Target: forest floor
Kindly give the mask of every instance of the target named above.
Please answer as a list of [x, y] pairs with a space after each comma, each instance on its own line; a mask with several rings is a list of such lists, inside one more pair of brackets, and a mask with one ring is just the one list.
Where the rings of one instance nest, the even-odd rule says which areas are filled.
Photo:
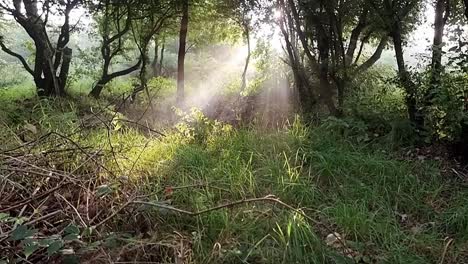
[[461, 263], [468, 263], [468, 177], [460, 164], [432, 149], [396, 148], [390, 144], [392, 135], [375, 135], [371, 131], [364, 140], [347, 135], [330, 122], [307, 127], [296, 117], [275, 130], [252, 126], [235, 127], [208, 119], [198, 111], [180, 114], [180, 122], [174, 127], [158, 131], [142, 123], [129, 122], [123, 114], [102, 103], [60, 99], [50, 100], [32, 99], [20, 102], [5, 102], [1, 104], [0, 120], [0, 263], [10, 263], [14, 260], [29, 263], [181, 263]]

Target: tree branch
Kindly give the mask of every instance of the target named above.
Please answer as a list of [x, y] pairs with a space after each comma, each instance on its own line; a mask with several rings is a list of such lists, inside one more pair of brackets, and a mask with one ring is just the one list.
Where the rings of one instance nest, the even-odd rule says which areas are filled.
[[384, 49], [386, 45], [388, 40], [388, 36], [387, 35], [383, 37], [382, 37], [380, 42], [374, 53], [369, 59], [359, 66], [358, 66], [356, 70], [357, 72], [361, 72], [365, 71], [371, 67], [379, 60]]
[[134, 65], [126, 69], [109, 74], [107, 77], [111, 79], [122, 76], [126, 75], [138, 69], [140, 66], [142, 62], [142, 58], [140, 57], [137, 63]]
[[351, 65], [355, 52], [357, 45], [357, 44], [359, 37], [364, 29], [366, 28], [367, 24], [367, 18], [368, 10], [364, 9], [360, 15], [358, 23], [351, 33], [350, 39], [346, 53], [346, 63], [347, 65]]
[[0, 36], [0, 46], [3, 51], [8, 54], [12, 56], [17, 58], [22, 64], [25, 69], [33, 76], [34, 76], [34, 72], [28, 64], [24, 57], [19, 54], [14, 52], [7, 47], [5, 45], [3, 41], [3, 36]]

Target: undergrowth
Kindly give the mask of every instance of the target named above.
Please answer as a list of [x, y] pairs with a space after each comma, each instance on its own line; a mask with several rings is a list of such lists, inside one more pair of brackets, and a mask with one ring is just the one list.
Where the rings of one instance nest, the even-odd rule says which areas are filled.
[[[198, 111], [183, 113], [180, 124], [163, 132], [165, 137], [122, 123], [112, 108], [97, 111], [95, 103], [77, 104], [72, 101], [58, 99], [54, 101], [35, 101], [2, 115], [2, 155], [12, 154], [4, 151], [40, 138], [51, 130], [68, 138], [60, 147], [79, 145], [87, 154], [79, 158], [78, 150], [72, 155], [60, 156], [60, 160], [51, 160], [55, 167], [75, 175], [90, 175], [99, 180], [99, 186], [94, 186], [96, 207], [104, 200], [109, 207], [100, 220], [112, 216], [90, 234], [77, 218], [69, 221], [80, 232], [71, 243], [65, 241], [51, 256], [83, 261], [151, 261], [183, 263], [356, 263], [437, 263], [443, 258], [446, 263], [466, 263], [468, 259], [468, 219], [467, 190], [444, 179], [437, 161], [425, 160], [396, 160], [383, 139], [370, 146], [369, 141], [380, 136], [368, 135], [371, 139], [354, 137], [362, 132], [335, 128], [348, 126], [336, 120], [314, 127], [306, 127], [298, 117], [283, 128], [268, 132], [246, 128], [236, 129], [226, 124], [210, 120]], [[246, 199], [271, 195], [298, 210], [292, 210], [273, 203], [257, 202], [228, 206], [196, 216], [177, 213], [171, 207], [195, 212]], [[25, 245], [11, 242], [20, 250], [13, 254], [0, 257], [5, 262], [46, 254], [39, 248], [25, 257]], [[60, 136], [51, 141], [39, 141], [29, 151], [34, 154], [49, 150], [59, 142]], [[116, 210], [135, 194], [146, 202], [169, 208], [140, 204]], [[6, 176], [6, 161], [2, 161], [2, 175]], [[73, 258], [62, 249], [73, 248]], [[2, 180], [1, 185], [9, 185], [8, 181]], [[83, 159], [90, 163], [82, 167]], [[9, 206], [0, 202], [2, 209]]]

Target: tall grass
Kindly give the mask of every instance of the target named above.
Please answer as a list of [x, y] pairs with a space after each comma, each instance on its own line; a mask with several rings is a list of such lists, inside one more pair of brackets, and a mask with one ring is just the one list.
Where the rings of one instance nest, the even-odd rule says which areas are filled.
[[[175, 207], [195, 211], [203, 210], [224, 203], [247, 198], [260, 197], [272, 194], [317, 221], [313, 223], [299, 213], [272, 204], [254, 203], [216, 210], [196, 217], [179, 215], [166, 210], [145, 207], [138, 209], [151, 219], [150, 228], [144, 232], [148, 240], [160, 243], [176, 232], [190, 240], [193, 263], [354, 263], [357, 259], [371, 263], [436, 263], [443, 253], [447, 235], [456, 239], [454, 244], [446, 254], [446, 263], [460, 263], [466, 253], [468, 226], [466, 191], [444, 180], [436, 162], [395, 160], [384, 145], [379, 149], [334, 132], [329, 126], [307, 127], [298, 119], [282, 129], [267, 132], [254, 129], [234, 129], [227, 125], [209, 120], [199, 115], [186, 120], [174, 129], [166, 131], [167, 137], [144, 135], [139, 131], [123, 125], [115, 126], [111, 130], [101, 127], [93, 127], [87, 130], [86, 137], [73, 137], [80, 144], [98, 149], [113, 149], [116, 154], [102, 157], [104, 164], [113, 171], [112, 175], [104, 172], [96, 177], [103, 177], [114, 187], [139, 189], [154, 201], [168, 203]], [[32, 107], [30, 113], [22, 108], [21, 116], [4, 121], [10, 129], [27, 120], [37, 126], [39, 131], [57, 130], [65, 133], [76, 128], [84, 109], [66, 101], [44, 101]], [[137, 241], [140, 226], [131, 226], [130, 220], [138, 216], [118, 215], [112, 231], [130, 233]], [[326, 244], [326, 237], [332, 232], [339, 233], [348, 248]], [[343, 253], [344, 249], [353, 253], [354, 260]], [[174, 191], [168, 196], [163, 193], [169, 187]], [[9, 139], [2, 137], [2, 144]]]

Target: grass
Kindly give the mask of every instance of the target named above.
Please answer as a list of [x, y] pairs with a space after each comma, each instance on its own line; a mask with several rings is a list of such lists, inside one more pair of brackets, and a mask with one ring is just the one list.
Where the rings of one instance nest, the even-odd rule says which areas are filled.
[[[326, 237], [332, 232], [337, 232], [346, 241], [347, 253], [366, 263], [437, 263], [442, 256], [447, 242], [446, 236], [454, 239], [445, 256], [445, 263], [464, 263], [468, 254], [468, 191], [444, 179], [437, 161], [397, 160], [387, 146], [368, 144], [335, 132], [328, 126], [305, 127], [298, 118], [287, 127], [272, 132], [245, 128], [237, 129], [207, 119], [193, 112], [186, 122], [167, 132], [167, 137], [148, 136], [124, 125], [116, 125], [109, 131], [101, 127], [88, 128], [85, 136], [79, 134], [72, 136], [75, 141], [95, 149], [114, 149], [115, 155], [103, 156], [102, 161], [113, 173], [102, 172], [99, 176], [116, 188], [136, 189], [158, 202], [170, 202], [173, 207], [196, 211], [241, 199], [266, 196], [272, 194], [316, 220], [319, 224], [311, 222], [299, 213], [266, 203], [255, 203], [217, 210], [195, 217], [179, 215], [166, 210], [147, 207], [139, 208], [136, 215], [117, 214], [105, 231], [121, 241], [108, 247], [116, 255], [120, 250], [145, 243], [172, 243], [183, 238], [187, 240], [191, 262], [196, 263], [354, 263], [353, 259], [342, 255], [342, 245], [326, 244]], [[13, 134], [24, 131], [24, 123], [36, 125], [38, 132], [28, 135], [34, 139], [47, 131], [69, 132], [78, 128], [84, 114], [91, 106], [67, 100], [30, 101], [30, 106], [9, 109], [3, 121], [3, 128]], [[159, 260], [173, 261], [173, 256], [162, 247], [158, 250]], [[9, 137], [2, 137], [2, 146], [15, 145]], [[70, 159], [68, 171], [77, 166]], [[129, 178], [125, 185], [120, 182], [121, 177]], [[169, 187], [174, 190], [169, 195], [163, 191]]]

